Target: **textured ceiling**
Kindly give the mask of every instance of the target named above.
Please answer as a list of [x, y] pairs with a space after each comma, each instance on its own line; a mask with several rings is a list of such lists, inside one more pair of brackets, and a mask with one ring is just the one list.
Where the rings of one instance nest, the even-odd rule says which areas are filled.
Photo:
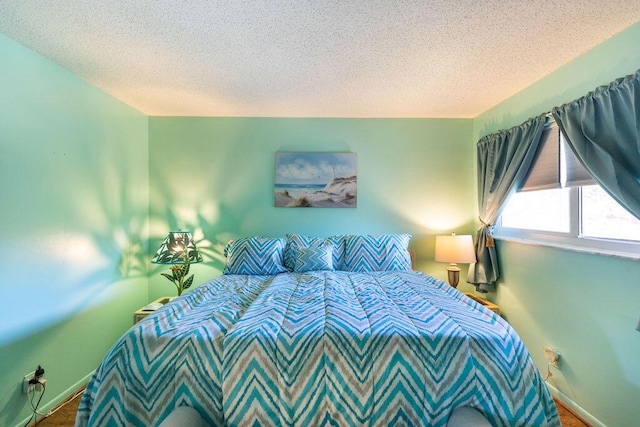
[[291, 0], [224, 1], [202, 0], [1, 0], [0, 5], [0, 31], [148, 115], [302, 117], [474, 117], [640, 20], [640, 0], [425, 0], [421, 1]]

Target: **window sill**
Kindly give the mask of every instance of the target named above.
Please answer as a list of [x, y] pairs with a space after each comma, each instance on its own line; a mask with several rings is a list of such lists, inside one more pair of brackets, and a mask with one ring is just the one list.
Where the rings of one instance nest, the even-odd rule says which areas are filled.
[[558, 238], [557, 239], [543, 240], [503, 234], [496, 231], [493, 236], [495, 240], [520, 243], [534, 246], [551, 247], [581, 253], [627, 259], [640, 261], [640, 245], [622, 244], [625, 246], [636, 246], [630, 250], [602, 247], [598, 247], [576, 244], [566, 240], [578, 240], [582, 243], [593, 243], [590, 240]]

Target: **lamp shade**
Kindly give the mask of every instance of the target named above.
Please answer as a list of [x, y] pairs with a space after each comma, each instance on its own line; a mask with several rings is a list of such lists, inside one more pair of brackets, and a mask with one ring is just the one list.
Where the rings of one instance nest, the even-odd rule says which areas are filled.
[[454, 233], [451, 235], [436, 236], [435, 255], [435, 261], [439, 262], [460, 263], [472, 263], [476, 262], [476, 258], [471, 235], [456, 235]]
[[202, 262], [202, 258], [194, 242], [190, 232], [178, 231], [170, 231], [151, 261], [152, 263], [161, 264], [189, 264]]

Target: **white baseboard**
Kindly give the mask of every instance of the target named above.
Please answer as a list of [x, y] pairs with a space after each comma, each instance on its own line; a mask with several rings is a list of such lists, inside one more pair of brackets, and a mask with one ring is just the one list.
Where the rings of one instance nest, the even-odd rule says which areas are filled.
[[[39, 408], [38, 411], [40, 413], [45, 414], [54, 409], [82, 387], [86, 385], [91, 377], [95, 371], [91, 371], [91, 372], [61, 393]], [[23, 421], [16, 425], [16, 427], [24, 427], [31, 417], [29, 416], [23, 420]]]
[[552, 395], [562, 402], [566, 406], [594, 427], [607, 427], [607, 426], [594, 417], [577, 404], [566, 395], [553, 386], [547, 383]]
[[[547, 383], [552, 395], [594, 427], [607, 427], [607, 426], [594, 417], [577, 404], [566, 395], [553, 386]], [[94, 372], [94, 370], [80, 380], [50, 401], [41, 407], [39, 412], [46, 413], [53, 409], [82, 387], [86, 385]], [[16, 425], [16, 427], [20, 427], [25, 425], [30, 418], [25, 418], [23, 421]]]

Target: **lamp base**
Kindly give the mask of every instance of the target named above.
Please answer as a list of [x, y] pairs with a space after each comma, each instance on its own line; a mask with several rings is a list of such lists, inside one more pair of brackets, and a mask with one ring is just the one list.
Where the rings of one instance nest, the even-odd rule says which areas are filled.
[[456, 288], [457, 288], [459, 281], [459, 275], [461, 270], [457, 265], [456, 263], [452, 263], [447, 267], [448, 277], [448, 282], [451, 287]]

